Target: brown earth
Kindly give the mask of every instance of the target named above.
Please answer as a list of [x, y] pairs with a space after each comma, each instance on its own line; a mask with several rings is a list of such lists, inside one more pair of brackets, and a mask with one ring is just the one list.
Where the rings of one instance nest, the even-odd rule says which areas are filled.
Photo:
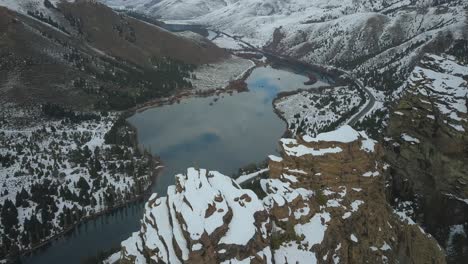
[[[179, 36], [155, 26], [115, 12], [103, 5], [92, 1], [81, 0], [74, 3], [62, 2], [57, 9], [49, 10], [55, 17], [58, 27], [52, 26], [31, 16], [18, 13], [0, 6], [0, 99], [1, 103], [34, 104], [49, 102], [60, 104], [80, 110], [99, 108], [103, 99], [117, 92], [128, 97], [135, 93], [141, 93], [141, 87], [149, 83], [140, 76], [147, 78], [160, 78], [152, 63], [159, 60], [171, 60], [188, 64], [204, 64], [221, 60], [229, 56], [226, 52], [208, 41], [194, 40]], [[167, 96], [173, 92], [164, 87], [150, 88], [159, 89], [160, 96]], [[78, 89], [74, 84], [78, 79], [86, 83]], [[107, 91], [106, 95], [101, 94], [103, 90]], [[178, 87], [184, 89], [189, 87]]]
[[105, 5], [95, 2], [87, 0], [80, 0], [74, 3], [63, 2], [58, 6], [61, 11], [67, 18], [80, 22], [75, 26], [80, 30], [82, 39], [83, 39], [94, 47], [102, 51], [111, 56], [129, 61], [138, 65], [142, 65], [151, 66], [150, 61], [151, 57], [167, 57], [193, 64], [203, 64], [215, 62], [227, 56], [226, 52], [209, 41], [198, 43], [171, 33], [161, 28], [145, 22], [115, 12]]

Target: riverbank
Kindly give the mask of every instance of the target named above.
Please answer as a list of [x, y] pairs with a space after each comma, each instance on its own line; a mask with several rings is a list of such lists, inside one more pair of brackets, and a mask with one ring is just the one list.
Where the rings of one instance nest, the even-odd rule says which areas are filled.
[[[163, 167], [158, 157], [139, 149], [135, 129], [121, 121], [125, 112], [72, 112], [55, 105], [15, 106], [11, 104], [2, 107], [2, 114], [0, 136], [0, 199], [3, 209], [8, 208], [15, 221], [5, 222], [5, 210], [2, 211], [2, 221], [1, 232], [5, 235], [0, 246], [0, 258], [10, 259], [31, 256], [90, 221], [146, 198], [150, 193]], [[114, 137], [111, 133], [118, 130], [120, 137]], [[118, 124], [125, 124], [118, 129]], [[107, 141], [118, 140], [113, 143]]]
[[[351, 73], [341, 69], [334, 67], [308, 63], [292, 57], [288, 56], [263, 48], [258, 48], [242, 39], [241, 37], [233, 36], [224, 32], [215, 30], [216, 36], [222, 35], [226, 36], [245, 45], [247, 48], [239, 52], [252, 52], [256, 54], [261, 54], [267, 58], [272, 63], [285, 64], [297, 70], [306, 72], [310, 71], [317, 72], [330, 76], [337, 86], [342, 85], [348, 85], [345, 79], [351, 80], [360, 90], [361, 97], [367, 96], [366, 100], [352, 115], [346, 122], [346, 124], [355, 125], [371, 111], [374, 106], [376, 101], [375, 97], [371, 91], [365, 87], [363, 83]], [[253, 54], [248, 57], [255, 57]]]
[[161, 172], [163, 168], [156, 168], [156, 175], [152, 177], [151, 185], [146, 188], [145, 192], [123, 203], [121, 203], [113, 207], [102, 210], [91, 215], [85, 217], [80, 220], [64, 230], [62, 232], [58, 233], [30, 249], [22, 252], [21, 255], [24, 256], [28, 256], [50, 245], [54, 241], [63, 237], [71, 233], [82, 224], [87, 224], [89, 221], [97, 219], [98, 217], [112, 213], [120, 209], [130, 205], [134, 203], [142, 201], [148, 198], [152, 194], [151, 190], [154, 183], [155, 183], [156, 179]]
[[239, 93], [248, 91], [247, 85], [245, 81], [249, 77], [251, 73], [258, 65], [253, 62], [253, 66], [244, 71], [238, 78], [234, 80], [229, 82], [227, 86], [223, 88], [204, 90], [183, 90], [176, 93], [176, 94], [169, 97], [162, 98], [158, 98], [136, 106], [128, 111], [135, 113], [140, 113], [152, 108], [159, 107], [166, 105], [170, 105], [178, 103], [182, 100], [194, 97], [205, 97], [218, 96], [222, 94], [227, 94], [231, 95], [235, 92]]

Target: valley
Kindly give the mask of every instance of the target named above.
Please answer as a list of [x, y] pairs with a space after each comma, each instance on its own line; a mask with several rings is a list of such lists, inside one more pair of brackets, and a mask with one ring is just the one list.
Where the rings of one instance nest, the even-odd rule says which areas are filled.
[[292, 0], [178, 0], [0, 0], [0, 263], [382, 263], [462, 263], [468, 254], [467, 159], [468, 55], [468, 4], [458, 0], [374, 0], [316, 1]]
[[[273, 100], [279, 92], [295, 91], [299, 88], [314, 90], [329, 86], [330, 77], [319, 78], [318, 82], [311, 86], [303, 85], [307, 78], [286, 68], [275, 69], [270, 66], [254, 68], [245, 81], [248, 88], [248, 92], [225, 92], [210, 96], [178, 98], [178, 101], [152, 108], [144, 107], [127, 120], [136, 129], [138, 143], [161, 160], [163, 167], [151, 188], [151, 192], [165, 195], [167, 187], [175, 183], [173, 176], [188, 167], [199, 164], [234, 175], [238, 175], [238, 169], [253, 163], [262, 164], [268, 155], [276, 152], [276, 142], [285, 132], [285, 124], [273, 111]], [[102, 216], [83, 224], [70, 236], [51, 242], [51, 246], [38, 251], [23, 259], [23, 263], [55, 263], [63, 261], [71, 255], [75, 256], [77, 263], [89, 256], [118, 246], [123, 239], [136, 229], [141, 215], [133, 211], [141, 212], [142, 200], [136, 204], [118, 210], [115, 217]], [[329, 115], [335, 113], [323, 105], [323, 110]], [[324, 94], [324, 100], [332, 101], [332, 95]], [[88, 241], [89, 237], [94, 237], [93, 242], [85, 245], [82, 241]], [[62, 250], [69, 248], [80, 248], [79, 252], [66, 250]], [[330, 124], [321, 122], [318, 118], [317, 123], [325, 126]], [[100, 235], [95, 238], [93, 234], [97, 229]], [[256, 145], [254, 151], [249, 147]]]

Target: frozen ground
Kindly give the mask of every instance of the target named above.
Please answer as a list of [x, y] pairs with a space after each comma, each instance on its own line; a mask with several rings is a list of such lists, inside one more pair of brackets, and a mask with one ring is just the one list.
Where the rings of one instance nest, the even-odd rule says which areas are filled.
[[282, 97], [274, 102], [276, 108], [282, 117], [286, 120], [289, 129], [293, 135], [302, 134], [313, 136], [322, 131], [335, 127], [346, 120], [346, 117], [351, 117], [353, 110], [357, 110], [362, 100], [357, 89], [350, 86], [342, 86], [333, 88], [325, 89], [321, 92], [317, 90], [302, 91], [295, 94]]
[[241, 78], [246, 71], [255, 66], [252, 61], [248, 60], [235, 56], [231, 56], [230, 58], [217, 63], [202, 65], [196, 68], [193, 72], [191, 81], [194, 88], [201, 91], [206, 90], [211, 90], [215, 89], [224, 88], [232, 81]]

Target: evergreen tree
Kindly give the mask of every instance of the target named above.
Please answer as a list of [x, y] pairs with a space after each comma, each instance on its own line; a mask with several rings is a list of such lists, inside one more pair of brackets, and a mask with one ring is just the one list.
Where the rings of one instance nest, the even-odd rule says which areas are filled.
[[12, 227], [18, 224], [18, 214], [16, 206], [15, 206], [11, 200], [7, 199], [4, 204], [2, 208], [1, 215], [1, 222], [7, 232], [9, 232]]

